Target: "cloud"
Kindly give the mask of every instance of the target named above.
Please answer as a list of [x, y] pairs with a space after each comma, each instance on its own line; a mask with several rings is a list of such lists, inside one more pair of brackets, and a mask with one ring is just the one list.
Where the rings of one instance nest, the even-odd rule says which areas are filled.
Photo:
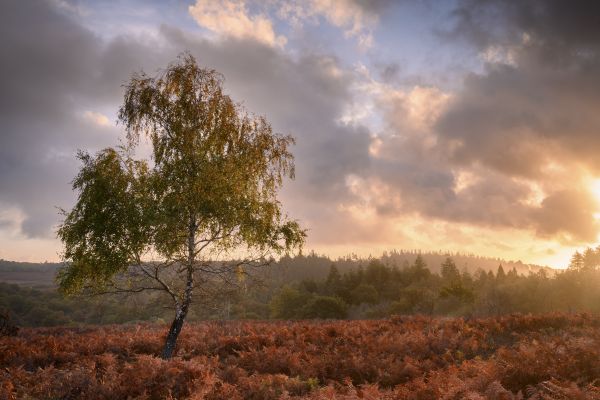
[[356, 78], [352, 72], [344, 70], [336, 58], [327, 54], [301, 52], [293, 57], [269, 45], [250, 38], [225, 37], [219, 41], [197, 38], [173, 27], [163, 26], [157, 34], [157, 43], [151, 39], [142, 41], [133, 36], [118, 36], [110, 41], [102, 39], [48, 3], [34, 7], [22, 1], [1, 6], [3, 40], [0, 49], [6, 54], [15, 54], [1, 65], [0, 83], [5, 90], [0, 99], [2, 114], [0, 145], [0, 201], [21, 210], [24, 218], [19, 222], [22, 233], [31, 237], [53, 237], [53, 226], [60, 220], [55, 206], [67, 208], [74, 200], [69, 183], [78, 168], [74, 155], [78, 148], [95, 151], [103, 147], [118, 144], [119, 128], [112, 126], [105, 110], [115, 111], [122, 100], [122, 86], [132, 73], [143, 68], [151, 74], [171, 61], [182, 51], [190, 49], [201, 65], [219, 70], [226, 76], [226, 89], [234, 99], [243, 100], [248, 110], [267, 116], [277, 131], [296, 136], [297, 180], [286, 186], [283, 200], [292, 216], [298, 218], [315, 230], [322, 224], [333, 223], [338, 216], [334, 207], [323, 212], [322, 205], [353, 197], [344, 184], [345, 175], [359, 172], [369, 164], [370, 131], [360, 126], [345, 126], [337, 122], [350, 96], [348, 84]]
[[597, 199], [593, 198], [588, 191], [566, 190], [562, 190], [553, 193], [545, 198], [542, 202], [541, 207], [532, 213], [532, 217], [536, 223], [536, 228], [539, 234], [546, 236], [551, 236], [567, 234], [569, 236], [561, 238], [564, 241], [591, 243], [597, 241], [598, 231], [600, 226], [594, 216], [594, 214], [598, 207]]
[[[435, 87], [420, 85], [402, 89], [394, 88], [388, 81], [379, 82], [367, 76], [364, 89], [376, 100], [369, 107], [382, 113], [383, 127], [372, 140], [370, 168], [354, 181], [354, 192], [360, 193], [364, 210], [375, 210], [378, 220], [414, 214], [422, 218], [484, 228], [515, 229], [532, 232], [539, 238], [554, 239], [569, 245], [596, 242], [600, 228], [594, 216], [599, 207], [584, 176], [599, 176], [599, 161], [595, 155], [600, 147], [600, 119], [595, 111], [600, 104], [600, 67], [597, 46], [585, 36], [576, 33], [577, 20], [561, 21], [556, 32], [548, 29], [552, 24], [525, 17], [530, 13], [557, 22], [561, 14], [575, 18], [583, 11], [568, 12], [555, 3], [524, 2], [523, 9], [535, 3], [535, 11], [521, 10], [504, 2], [467, 2], [456, 10], [457, 26], [448, 36], [468, 40], [484, 62], [482, 71], [468, 74], [459, 90], [451, 94]], [[591, 19], [582, 18], [591, 25], [580, 27], [593, 37]], [[499, 28], [489, 23], [495, 18], [503, 21]]]
[[62, 152], [75, 152], [76, 147], [93, 146], [102, 143], [97, 130], [86, 127], [74, 117], [78, 112], [79, 93], [90, 92], [89, 71], [94, 70], [94, 64], [97, 60], [94, 50], [99, 44], [94, 35], [83, 29], [45, 2], [7, 2], [0, 3], [0, 35], [4, 38], [0, 43], [0, 53], [11, 56], [4, 57], [0, 67], [0, 85], [3, 89], [0, 99], [0, 110], [2, 125], [0, 129], [0, 202], [12, 207], [18, 206], [25, 215], [22, 221], [22, 231], [28, 235], [45, 236], [51, 235], [51, 227], [57, 218], [53, 207], [69, 199], [68, 182], [72, 174], [73, 161], [56, 156]]
[[376, 14], [367, 12], [360, 4], [352, 0], [332, 1], [334, 0], [311, 0], [312, 12], [323, 15], [332, 25], [343, 28], [348, 36], [356, 36], [362, 46], [369, 47], [372, 43], [372, 35], [369, 29], [376, 23], [377, 19]]
[[[596, 16], [600, 10], [596, 2], [519, 2], [509, 6], [501, 2], [489, 1], [479, 5], [469, 2], [463, 2], [457, 27], [461, 35], [481, 49], [488, 48], [497, 42], [513, 48], [513, 65], [488, 64], [483, 73], [471, 75], [465, 82], [465, 87], [448, 112], [439, 122], [439, 130], [443, 138], [458, 143], [454, 156], [456, 160], [484, 162], [496, 169], [512, 169], [514, 173], [532, 177], [543, 175], [543, 169], [552, 162], [569, 165], [581, 163], [593, 173], [599, 173], [600, 162], [595, 154], [600, 144], [600, 138], [597, 134], [600, 118], [596, 111], [600, 101], [600, 28]], [[504, 21], [499, 32], [486, 32], [484, 42], [471, 36], [481, 30], [487, 18], [476, 16], [488, 14], [491, 8]], [[490, 155], [494, 148], [503, 148], [504, 162]], [[490, 139], [497, 136], [495, 143]]]
[[302, 25], [304, 21], [309, 21], [318, 17], [323, 17], [332, 25], [343, 30], [346, 37], [355, 37], [358, 41], [360, 47], [367, 48], [373, 46], [373, 30], [379, 19], [379, 13], [388, 6], [392, 2], [386, 1], [371, 1], [367, 2], [354, 0], [311, 0], [307, 1], [299, 0], [290, 0], [277, 3], [278, 9], [278, 15], [296, 25]]
[[23, 219], [24, 218], [21, 212], [16, 208], [3, 206], [0, 210], [0, 230], [6, 231], [10, 234], [18, 233], [20, 230], [20, 226]]
[[482, 72], [468, 74], [462, 88], [454, 96], [436, 122], [437, 152], [445, 157], [450, 168], [487, 170], [485, 177], [496, 173], [542, 191], [541, 200], [536, 204], [526, 204], [526, 192], [521, 193], [520, 206], [511, 207], [520, 217], [520, 224], [525, 227], [532, 226], [539, 235], [555, 235], [567, 242], [592, 243], [596, 241], [599, 228], [592, 214], [597, 207], [582, 176], [600, 174], [600, 161], [596, 155], [600, 145], [600, 117], [596, 110], [600, 104], [600, 26], [597, 22], [598, 4], [590, 2], [533, 1], [529, 2], [475, 1], [461, 1], [454, 13], [456, 25], [448, 37], [464, 40], [482, 54], [485, 62]]
[[282, 47], [286, 44], [287, 40], [284, 36], [278, 35], [274, 32], [273, 25], [270, 19], [264, 14], [253, 15], [249, 15], [245, 0], [224, 0], [219, 2], [211, 0], [197, 0], [194, 5], [189, 6], [189, 11], [191, 15], [198, 24], [220, 35], [232, 37], [238, 39], [252, 39], [270, 46], [277, 47]]
[[600, 106], [600, 35], [592, 21], [593, 10], [568, 10], [559, 2], [459, 2], [454, 14], [455, 26], [445, 35], [449, 41], [469, 44], [482, 67], [467, 75], [457, 91], [437, 87], [421, 80], [415, 85], [401, 79], [405, 66], [392, 63], [381, 67], [379, 82], [365, 65], [351, 67], [339, 56], [307, 46], [291, 49], [284, 47], [286, 37], [278, 35], [267, 11], [278, 10], [278, 18], [299, 23], [324, 19], [353, 38], [372, 35], [387, 2], [373, 2], [312, 0], [307, 2], [250, 3], [229, 1], [219, 8], [212, 2], [198, 1], [188, 10], [199, 24], [218, 35], [219, 41], [165, 24], [148, 38], [125, 34], [103, 38], [85, 27], [83, 15], [66, 10], [62, 2], [0, 2], [0, 52], [11, 55], [0, 64], [0, 226], [0, 237], [48, 238], [59, 219], [55, 206], [69, 207], [75, 201], [69, 183], [78, 167], [74, 157], [77, 148], [93, 151], [117, 143], [121, 127], [114, 127], [112, 117], [122, 100], [123, 87], [133, 72], [143, 69], [152, 75], [186, 49], [196, 56], [201, 65], [219, 70], [226, 77], [225, 90], [250, 111], [265, 115], [276, 131], [296, 136], [297, 179], [284, 185], [281, 199], [290, 215], [309, 228], [309, 247], [339, 249], [342, 254], [358, 248], [368, 252], [390, 247], [469, 246], [470, 250], [519, 248], [515, 241], [540, 243], [536, 251], [543, 254], [557, 242], [573, 244], [593, 243], [600, 228], [594, 216], [600, 208], [586, 185], [600, 174], [599, 148]]
[[109, 126], [110, 124], [108, 117], [101, 113], [87, 110], [83, 113], [83, 117], [90, 122], [97, 125], [102, 126]]
[[100, 110], [116, 111], [122, 97], [122, 85], [133, 72], [145, 65], [151, 72], [175, 57], [176, 51], [170, 52], [158, 46], [147, 46], [129, 38], [119, 37], [110, 41], [105, 41], [81, 25], [76, 18], [51, 2], [6, 1], [0, 3], [0, 53], [9, 54], [0, 65], [0, 85], [3, 89], [0, 98], [0, 203], [5, 207], [17, 208], [23, 216], [18, 222], [21, 233], [28, 237], [53, 238], [55, 226], [59, 220], [57, 207], [68, 208], [75, 198], [69, 185], [78, 167], [75, 155], [78, 148], [95, 152], [103, 147], [117, 144], [119, 131]]
[[450, 94], [434, 86], [423, 86], [417, 85], [407, 90], [395, 90], [387, 88], [380, 95], [377, 102], [378, 106], [383, 110], [387, 118], [388, 123], [392, 125], [395, 132], [395, 134], [412, 135], [416, 134], [423, 135], [431, 133], [431, 127], [437, 120], [441, 113], [443, 113], [448, 103], [451, 98]]
[[[177, 29], [165, 29], [164, 33], [169, 40], [191, 50], [202, 64], [220, 71], [226, 76], [226, 88], [234, 99], [242, 99], [249, 110], [265, 115], [272, 123], [275, 131], [293, 135], [298, 141], [292, 150], [296, 159], [296, 179], [285, 184], [282, 194], [282, 202], [291, 216], [300, 219], [305, 226], [310, 229], [312, 243], [318, 243], [323, 237], [324, 229], [328, 232], [344, 223], [337, 208], [337, 204], [354, 202], [354, 196], [345, 184], [345, 178], [350, 174], [361, 174], [369, 167], [370, 159], [368, 151], [371, 139], [370, 131], [362, 125], [344, 125], [338, 121], [352, 97], [351, 88], [353, 80], [360, 79], [353, 72], [343, 69], [336, 58], [326, 54], [303, 53], [296, 57], [289, 56], [275, 49], [255, 43], [231, 38], [217, 45], [211, 42], [193, 40]], [[338, 235], [327, 240], [344, 240]]]

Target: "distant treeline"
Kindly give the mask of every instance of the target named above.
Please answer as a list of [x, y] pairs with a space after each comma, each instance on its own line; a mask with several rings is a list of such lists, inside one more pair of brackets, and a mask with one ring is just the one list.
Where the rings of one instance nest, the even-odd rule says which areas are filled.
[[[360, 266], [365, 267], [373, 260], [378, 260], [385, 265], [401, 267], [411, 265], [419, 254], [432, 272], [439, 272], [439, 267], [447, 257], [451, 257], [461, 271], [467, 271], [473, 273], [480, 269], [486, 271], [496, 271], [498, 265], [502, 264], [506, 270], [516, 269], [519, 274], [526, 274], [544, 269], [552, 272], [552, 269], [519, 261], [508, 261], [497, 258], [483, 257], [470, 254], [440, 252], [423, 252], [419, 250], [396, 250], [389, 252], [384, 252], [380, 258], [363, 258], [353, 254], [335, 259], [312, 252], [306, 255], [300, 255], [293, 257], [284, 257], [267, 268], [265, 275], [282, 284], [308, 279], [323, 280], [327, 275], [333, 262], [341, 273], [357, 270]], [[15, 283], [33, 287], [55, 286], [54, 277], [57, 270], [61, 267], [61, 263], [34, 263], [9, 261], [0, 259], [0, 282]]]
[[428, 269], [423, 257], [417, 255], [413, 263], [402, 267], [385, 265], [381, 260], [373, 260], [366, 266], [342, 274], [333, 263], [325, 280], [304, 280], [298, 284], [285, 286], [275, 294], [271, 302], [271, 316], [275, 318], [378, 318], [396, 314], [419, 314], [449, 316], [486, 316], [518, 312], [523, 313], [539, 313], [551, 311], [581, 311], [600, 312], [600, 249], [589, 250], [582, 254], [576, 253], [568, 269], [550, 273], [545, 269], [521, 275], [516, 268], [507, 269], [500, 264], [495, 272], [480, 270], [473, 273], [459, 269], [453, 259], [448, 257], [439, 265], [439, 274]]
[[520, 261], [508, 261], [498, 258], [484, 257], [471, 254], [440, 252], [423, 252], [419, 250], [394, 250], [390, 252], [384, 252], [382, 256], [378, 258], [371, 257], [363, 258], [356, 255], [350, 255], [333, 260], [325, 256], [319, 255], [313, 252], [307, 255], [302, 255], [294, 257], [284, 257], [272, 266], [270, 273], [283, 282], [296, 281], [306, 279], [313, 279], [318, 280], [325, 279], [329, 271], [329, 268], [333, 263], [342, 274], [366, 266], [373, 261], [378, 261], [382, 264], [389, 267], [408, 267], [414, 262], [416, 257], [420, 255], [430, 271], [439, 273], [441, 265], [448, 257], [452, 258], [459, 270], [474, 273], [479, 270], [495, 272], [500, 264], [506, 270], [514, 269], [520, 274], [527, 274], [537, 272], [544, 269], [550, 273], [554, 269], [532, 264], [526, 264]]
[[47, 287], [55, 286], [54, 278], [58, 269], [60, 268], [61, 264], [57, 263], [38, 263], [20, 262], [8, 261], [0, 259], [0, 282], [9, 283], [13, 283], [29, 287]]
[[[393, 252], [378, 259], [362, 260], [354, 256], [334, 261], [315, 254], [283, 259], [263, 272], [260, 285], [250, 285], [245, 289], [216, 301], [212, 307], [198, 304], [191, 309], [190, 319], [272, 319], [335, 318], [379, 318], [397, 314], [420, 314], [446, 316], [484, 316], [517, 312], [526, 313], [538, 313], [550, 311], [600, 311], [600, 247], [575, 254], [568, 269], [561, 271], [515, 263], [496, 264], [495, 268], [467, 268], [464, 264], [475, 265], [477, 258], [454, 254], [450, 257], [439, 253], [422, 254], [406, 252]], [[150, 295], [124, 297], [115, 295], [90, 298], [64, 299], [51, 287], [32, 288], [21, 285], [0, 283], [0, 307], [9, 310], [18, 325], [27, 326], [121, 323], [144, 320], [167, 321], [172, 317], [164, 306], [166, 299]], [[436, 265], [427, 264], [430, 259], [442, 260]], [[17, 271], [26, 276], [25, 268]], [[481, 258], [486, 264], [492, 259]], [[0, 261], [0, 274], [4, 266]], [[45, 268], [57, 268], [56, 264]]]
[[29, 271], [44, 272], [50, 270], [55, 270], [60, 267], [61, 263], [53, 263], [45, 262], [41, 263], [23, 262], [12, 261], [0, 259], [0, 272], [19, 272], [24, 271], [31, 272]]

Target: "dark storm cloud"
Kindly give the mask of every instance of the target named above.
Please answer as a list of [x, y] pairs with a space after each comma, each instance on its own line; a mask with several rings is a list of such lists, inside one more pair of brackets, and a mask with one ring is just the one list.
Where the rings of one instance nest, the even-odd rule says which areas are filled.
[[184, 32], [168, 27], [161, 28], [159, 41], [141, 40], [131, 36], [121, 36], [109, 41], [101, 39], [70, 16], [46, 2], [9, 1], [0, 3], [0, 52], [8, 55], [0, 65], [0, 85], [3, 89], [0, 99], [0, 205], [18, 206], [27, 216], [20, 229], [29, 236], [47, 236], [52, 234], [50, 227], [59, 220], [54, 205], [68, 207], [74, 199], [68, 184], [76, 172], [75, 151], [79, 148], [94, 151], [104, 146], [117, 144], [118, 128], [96, 125], [84, 116], [85, 111], [102, 112], [113, 115], [121, 101], [122, 85], [134, 71], [142, 69], [152, 74], [185, 50], [190, 50], [202, 65], [217, 69], [226, 75], [226, 88], [236, 100], [243, 100], [250, 111], [266, 115], [277, 131], [295, 135], [298, 143], [294, 150], [297, 160], [298, 179], [288, 190], [300, 205], [304, 196], [314, 201], [349, 196], [343, 183], [345, 174], [359, 171], [367, 165], [369, 136], [366, 129], [343, 127], [336, 123], [349, 96], [347, 85], [352, 75], [337, 76], [338, 61], [329, 55], [305, 53], [293, 59], [278, 51], [252, 41], [226, 40], [218, 42], [190, 37]]

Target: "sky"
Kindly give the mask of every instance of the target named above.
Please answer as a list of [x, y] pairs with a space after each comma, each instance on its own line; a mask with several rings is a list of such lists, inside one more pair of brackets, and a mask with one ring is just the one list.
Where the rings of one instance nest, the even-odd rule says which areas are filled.
[[78, 148], [91, 152], [119, 144], [124, 129], [116, 123], [116, 113], [123, 100], [123, 86], [137, 70], [155, 74], [187, 50], [205, 67], [216, 69], [225, 75], [225, 91], [251, 112], [267, 117], [276, 132], [295, 136], [296, 179], [285, 183], [279, 197], [288, 215], [308, 229], [307, 249], [334, 257], [352, 254], [376, 256], [390, 249], [458, 251], [565, 268], [573, 251], [598, 244], [600, 219], [600, 2], [539, 0], [523, 1], [477, 0], [432, 1], [350, 0], [154, 0], [5, 0], [0, 3], [0, 209], [0, 258], [25, 261], [59, 261], [62, 246], [55, 236], [61, 208], [69, 209], [77, 199], [70, 186], [79, 166], [75, 156]]

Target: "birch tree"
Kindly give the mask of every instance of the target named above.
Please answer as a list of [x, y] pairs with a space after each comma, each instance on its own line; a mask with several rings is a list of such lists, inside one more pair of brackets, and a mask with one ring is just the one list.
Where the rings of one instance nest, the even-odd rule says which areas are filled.
[[[294, 177], [293, 156], [288, 148], [295, 142], [292, 137], [274, 133], [270, 124], [264, 117], [250, 114], [223, 92], [223, 77], [217, 71], [201, 68], [190, 54], [185, 53], [155, 77], [136, 72], [125, 87], [124, 101], [117, 115], [125, 130], [124, 146], [104, 149], [93, 156], [83, 151], [78, 154], [82, 167], [73, 182], [73, 188], [78, 194], [77, 202], [71, 211], [62, 211], [64, 218], [57, 232], [64, 245], [64, 265], [56, 278], [64, 294], [91, 293], [136, 293], [149, 291], [164, 293], [176, 312], [162, 351], [163, 358], [170, 358], [174, 352], [177, 339], [192, 303], [214, 296], [239, 282], [240, 276], [268, 263], [277, 254], [293, 252], [302, 246], [306, 235], [297, 222], [284, 215], [277, 195], [284, 179]], [[153, 150], [149, 159], [135, 159], [136, 149], [145, 138]]]

